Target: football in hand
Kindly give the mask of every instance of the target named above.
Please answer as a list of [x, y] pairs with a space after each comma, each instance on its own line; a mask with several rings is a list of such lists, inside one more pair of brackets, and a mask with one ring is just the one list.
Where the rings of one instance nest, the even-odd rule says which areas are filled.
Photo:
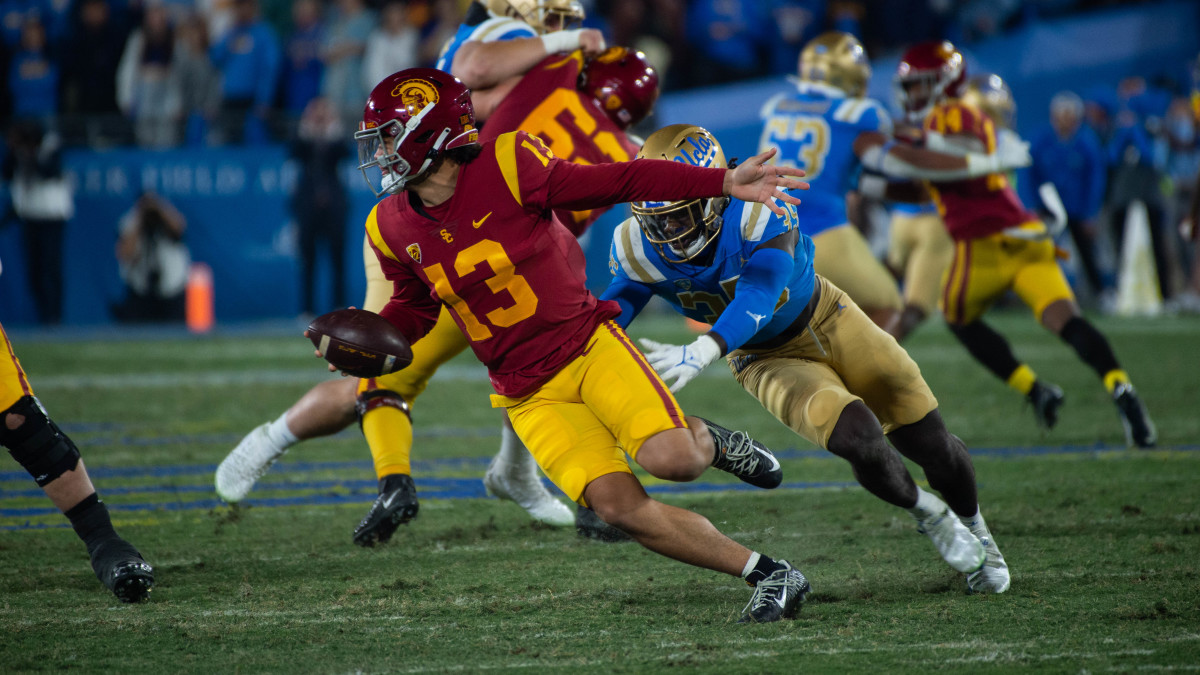
[[406, 337], [386, 319], [376, 313], [360, 309], [350, 308], [337, 310], [316, 317], [308, 326], [307, 335], [326, 360], [339, 370], [349, 375], [364, 378], [376, 377], [397, 371], [409, 365], [413, 356], [410, 344]]

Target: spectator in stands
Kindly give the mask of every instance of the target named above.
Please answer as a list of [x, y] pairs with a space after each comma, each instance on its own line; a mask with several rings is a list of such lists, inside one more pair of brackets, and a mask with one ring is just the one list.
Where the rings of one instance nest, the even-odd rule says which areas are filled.
[[1115, 130], [1115, 118], [1118, 106], [1115, 88], [1098, 85], [1089, 89], [1083, 98], [1085, 102], [1085, 118], [1088, 125], [1096, 134], [1102, 144], [1106, 147]]
[[463, 12], [457, 0], [409, 0], [409, 23], [417, 27], [420, 34], [421, 41], [418, 52], [418, 62], [423, 65], [434, 65], [445, 43], [453, 37], [463, 18]]
[[234, 21], [228, 32], [210, 49], [210, 58], [222, 77], [222, 102], [218, 123], [223, 141], [227, 143], [262, 143], [268, 139], [267, 127], [280, 75], [282, 54], [276, 35], [269, 25], [259, 17], [258, 0], [234, 0]]
[[1161, 185], [1162, 173], [1154, 164], [1154, 147], [1152, 138], [1135, 112], [1126, 108], [1118, 112], [1113, 136], [1108, 145], [1108, 158], [1111, 174], [1111, 183], [1108, 193], [1107, 206], [1114, 244], [1120, 261], [1130, 209], [1137, 201], [1144, 204], [1148, 218], [1152, 246], [1160, 292], [1164, 301], [1171, 298], [1171, 268], [1166, 246], [1165, 219], [1165, 201]]
[[1193, 210], [1198, 200], [1197, 187], [1200, 182], [1200, 140], [1197, 133], [1197, 121], [1186, 98], [1177, 98], [1171, 103], [1164, 124], [1167, 147], [1166, 171], [1173, 188], [1168, 210], [1170, 223], [1187, 223], [1186, 227], [1177, 228], [1178, 236], [1175, 242], [1179, 255], [1182, 270], [1187, 281], [1184, 291], [1174, 296], [1167, 309], [1173, 312], [1200, 313], [1200, 261], [1195, 258], [1194, 236], [1192, 230], [1194, 221]]
[[382, 7], [379, 24], [368, 36], [361, 75], [364, 88], [367, 92], [387, 76], [404, 69], [419, 66], [420, 31], [408, 21], [409, 10], [406, 3], [396, 0], [391, 0]]
[[60, 72], [48, 49], [45, 28], [36, 14], [30, 14], [22, 21], [19, 46], [11, 58], [8, 75], [9, 95], [13, 105], [13, 118], [42, 118], [55, 116], [58, 111], [58, 92]]
[[64, 130], [70, 142], [86, 142], [90, 144], [121, 142], [128, 140], [130, 130], [120, 113], [116, 98], [116, 75], [123, 52], [127, 34], [127, 30], [112, 19], [109, 3], [104, 0], [83, 0], [78, 7], [78, 24], [65, 45], [62, 68], [63, 86], [62, 112], [69, 117], [63, 120], [69, 123]]
[[311, 100], [319, 95], [324, 66], [321, 57], [321, 49], [325, 30], [321, 15], [321, 4], [316, 0], [299, 0], [292, 5], [292, 31], [285, 45], [285, 58], [283, 72], [283, 109], [290, 119], [297, 119]]
[[[672, 69], [676, 54], [687, 50], [686, 38], [683, 31], [684, 23], [684, 4], [678, 0], [656, 0], [648, 3], [643, 0], [613, 0], [603, 5], [606, 13], [593, 25], [604, 33], [609, 44], [629, 47], [644, 52], [648, 61], [654, 66], [660, 78], [664, 88], [675, 88], [674, 84], [682, 77], [681, 69]], [[589, 9], [587, 25], [595, 16]]]
[[145, 5], [141, 26], [133, 31], [128, 40], [117, 72], [117, 99], [122, 112], [132, 120], [137, 144], [147, 147], [169, 147], [178, 144], [178, 125], [180, 98], [176, 80], [172, 75], [175, 46], [174, 30], [168, 10], [161, 0], [153, 0]]
[[[345, 247], [348, 206], [346, 192], [339, 169], [340, 162], [350, 155], [350, 147], [346, 140], [345, 126], [334, 103], [322, 96], [309, 102], [300, 121], [297, 136], [291, 145], [290, 154], [299, 163], [299, 176], [291, 202], [292, 212], [298, 224], [301, 263], [302, 313], [309, 316], [325, 311], [327, 307], [343, 307], [346, 303], [345, 280]], [[332, 296], [330, 306], [318, 306], [314, 290], [317, 279], [316, 270], [318, 249], [329, 255]]]
[[206, 144], [210, 125], [219, 112], [221, 100], [221, 82], [220, 75], [210, 60], [207, 21], [199, 14], [193, 12], [186, 15], [179, 23], [176, 33], [176, 42], [172, 71], [179, 100], [177, 123], [183, 127], [182, 133], [186, 143], [191, 146], [202, 146]]
[[366, 8], [364, 0], [335, 0], [332, 20], [328, 25], [322, 50], [322, 56], [325, 67], [320, 93], [332, 103], [347, 123], [360, 119], [369, 88], [364, 85], [362, 77], [363, 59], [368, 37], [376, 25], [375, 13]]
[[13, 123], [8, 133], [9, 151], [0, 167], [0, 173], [7, 184], [11, 200], [11, 213], [21, 225], [24, 243], [25, 262], [39, 320], [43, 325], [61, 323], [63, 311], [63, 249], [66, 224], [74, 214], [74, 204], [70, 186], [63, 173], [60, 141], [56, 134], [47, 132], [42, 123], [34, 118]]
[[689, 64], [692, 68], [691, 84], [695, 86], [707, 86], [755, 77], [761, 72], [762, 54], [767, 42], [761, 32], [764, 26], [770, 25], [764, 6], [756, 0], [697, 0], [689, 5], [687, 16], [687, 35], [693, 51]]
[[122, 218], [120, 222], [116, 252], [120, 275], [125, 285], [126, 297], [121, 303], [112, 307], [113, 316], [120, 322], [182, 322], [185, 318], [185, 295], [191, 257], [184, 239], [186, 221], [182, 214], [166, 199], [152, 192], [145, 192]]
[[773, 74], [790, 74], [795, 72], [801, 48], [819, 33], [824, 26], [827, 7], [826, 0], [771, 0], [770, 6], [771, 24], [774, 29], [774, 35], [769, 46], [769, 71]]
[[1084, 103], [1075, 92], [1061, 91], [1053, 97], [1050, 106], [1051, 125], [1036, 136], [1031, 146], [1032, 164], [1029, 170], [1029, 180], [1020, 182], [1027, 203], [1036, 204], [1038, 187], [1047, 181], [1054, 184], [1066, 210], [1068, 228], [1077, 250], [1091, 292], [1099, 297], [1102, 306], [1109, 307], [1114, 300], [1115, 279], [1111, 271], [1101, 269], [1097, 249], [1097, 219], [1104, 199], [1107, 176], [1107, 157], [1095, 133], [1083, 123]]

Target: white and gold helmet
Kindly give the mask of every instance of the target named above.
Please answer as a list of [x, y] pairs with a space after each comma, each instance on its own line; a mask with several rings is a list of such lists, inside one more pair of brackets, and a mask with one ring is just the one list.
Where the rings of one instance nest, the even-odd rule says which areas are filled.
[[871, 74], [871, 70], [865, 50], [859, 40], [851, 34], [838, 31], [829, 31], [818, 36], [806, 44], [799, 57], [798, 74], [799, 81], [827, 85], [841, 90], [851, 97], [860, 97], [865, 93]]
[[990, 73], [985, 73], [973, 77], [969, 79], [962, 97], [963, 102], [980, 110], [989, 117], [1000, 127], [1012, 129], [1015, 121], [1016, 105], [1010, 89], [1006, 82], [998, 75]]
[[485, 4], [493, 14], [520, 19], [531, 26], [540, 34], [549, 33], [569, 28], [585, 19], [585, 12], [581, 0], [486, 0]]
[[[699, 256], [719, 235], [723, 222], [723, 212], [730, 202], [728, 197], [664, 202], [634, 202], [631, 206], [635, 218], [651, 243], [667, 262], [676, 263], [686, 262]], [[663, 159], [707, 168], [727, 168], [728, 164], [722, 149], [711, 133], [698, 125], [676, 124], [659, 129], [646, 138], [636, 158]]]

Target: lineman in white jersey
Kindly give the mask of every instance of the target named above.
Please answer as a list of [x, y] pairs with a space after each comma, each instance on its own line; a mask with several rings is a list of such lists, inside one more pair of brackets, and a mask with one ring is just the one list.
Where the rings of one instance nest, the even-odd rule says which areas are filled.
[[477, 122], [485, 121], [511, 88], [526, 72], [549, 54], [582, 50], [585, 58], [596, 56], [607, 48], [603, 36], [595, 29], [570, 28], [585, 17], [579, 0], [475, 0], [469, 6], [464, 20], [453, 37], [445, 44], [435, 67], [455, 75], [470, 89]]

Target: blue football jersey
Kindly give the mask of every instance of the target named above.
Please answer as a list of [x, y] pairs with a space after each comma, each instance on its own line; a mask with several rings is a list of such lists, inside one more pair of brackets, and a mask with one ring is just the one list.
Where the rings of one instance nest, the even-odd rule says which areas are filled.
[[474, 21], [471, 15], [467, 16], [467, 21], [460, 25], [455, 34], [445, 43], [434, 67], [445, 72], [450, 72], [454, 57], [462, 44], [472, 41], [488, 42], [538, 36], [535, 30], [528, 24], [515, 18], [494, 16], [489, 13], [485, 19]]
[[[732, 199], [724, 214], [724, 224], [719, 235], [712, 261], [704, 265], [666, 262], [647, 238], [635, 219], [627, 219], [616, 228], [610, 250], [609, 268], [615, 279], [603, 296], [620, 295], [628, 289], [630, 298], [639, 297], [638, 287], [647, 288], [664, 299], [680, 314], [704, 323], [714, 324], [733, 298], [738, 280], [749, 257], [758, 245], [798, 227], [796, 207], [784, 203], [785, 217], [776, 216], [765, 205]], [[812, 264], [814, 247], [811, 239], [801, 233], [794, 255], [795, 261], [792, 274], [770, 320], [759, 328], [744, 346], [750, 346], [774, 337], [792, 324], [810, 301], [816, 279]], [[634, 302], [638, 311], [644, 303]], [[730, 345], [731, 350], [743, 345]]]
[[776, 163], [803, 169], [811, 188], [800, 194], [801, 231], [810, 236], [847, 223], [845, 194], [855, 188], [862, 165], [852, 149], [855, 138], [864, 131], [878, 131], [890, 135], [892, 131], [891, 119], [882, 105], [873, 99], [847, 97], [835, 88], [801, 82], [795, 92], [777, 94], [766, 103], [760, 113], [764, 121], [758, 152], [777, 148]]

